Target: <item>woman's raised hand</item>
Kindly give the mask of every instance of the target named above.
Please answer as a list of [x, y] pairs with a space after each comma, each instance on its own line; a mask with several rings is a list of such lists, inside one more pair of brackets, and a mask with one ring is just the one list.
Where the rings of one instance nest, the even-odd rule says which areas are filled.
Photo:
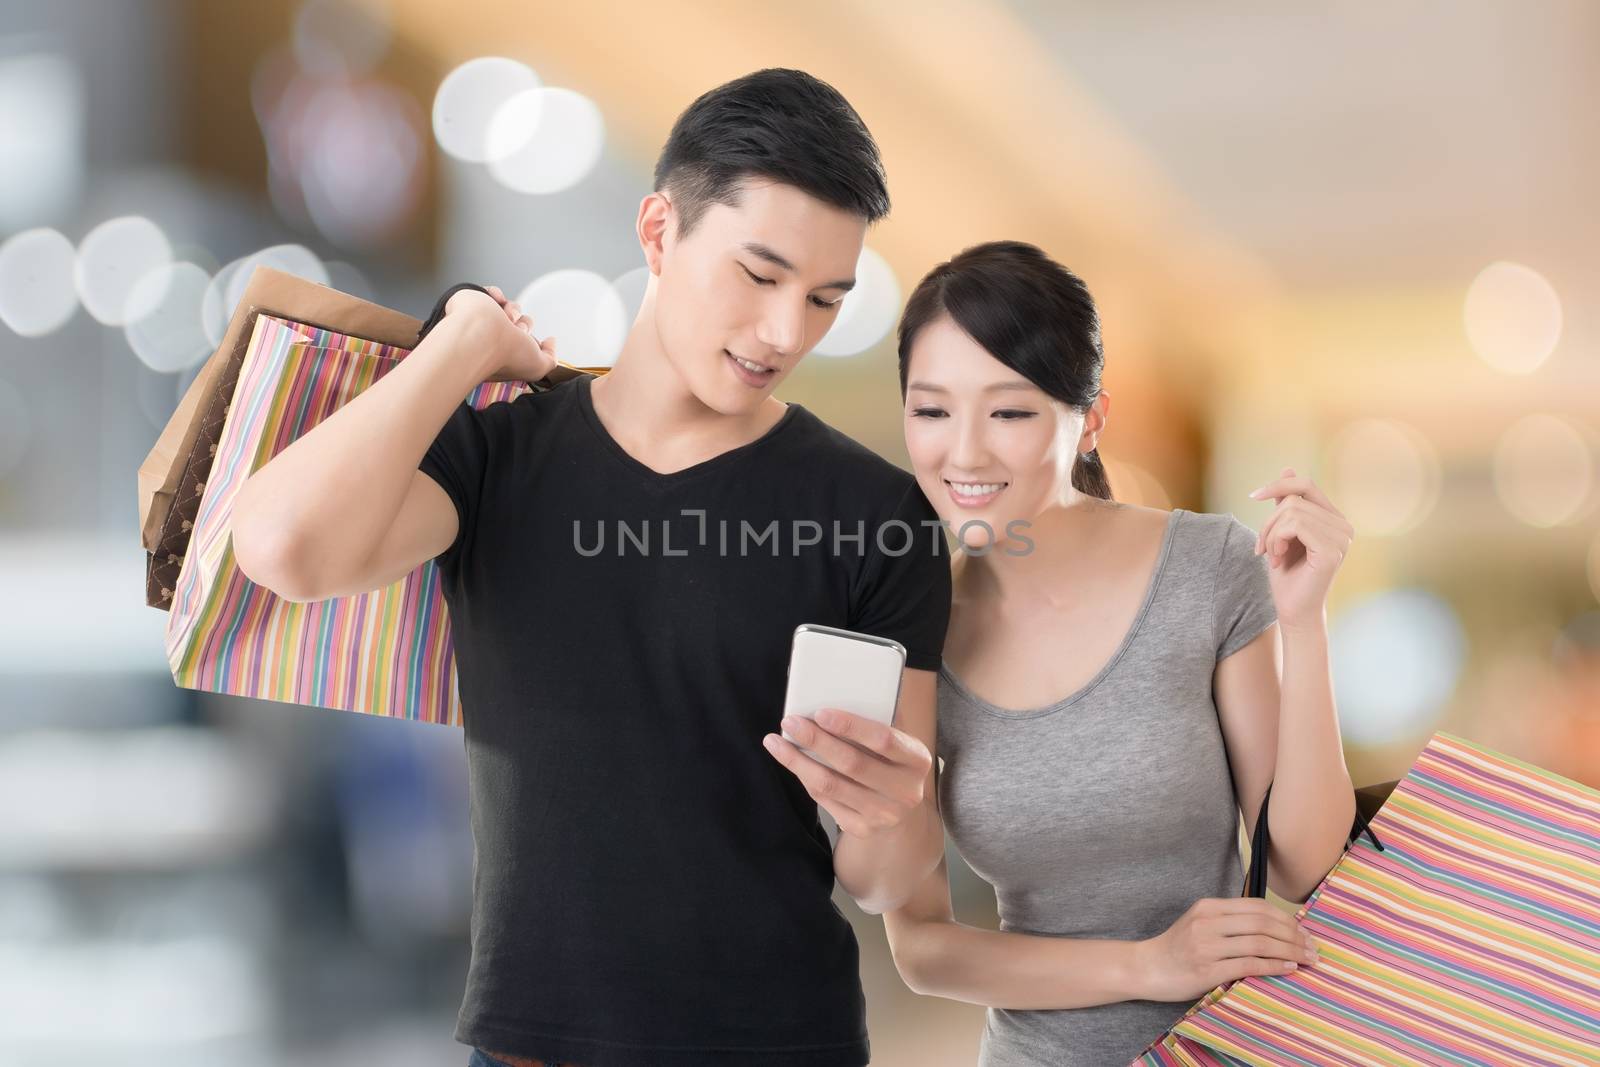
[[1345, 516], [1309, 477], [1297, 477], [1293, 468], [1284, 468], [1280, 478], [1248, 494], [1254, 499], [1275, 501], [1277, 506], [1258, 534], [1256, 555], [1266, 554], [1269, 567], [1269, 579], [1280, 626], [1288, 628], [1323, 624], [1328, 590], [1353, 541], [1354, 529]]

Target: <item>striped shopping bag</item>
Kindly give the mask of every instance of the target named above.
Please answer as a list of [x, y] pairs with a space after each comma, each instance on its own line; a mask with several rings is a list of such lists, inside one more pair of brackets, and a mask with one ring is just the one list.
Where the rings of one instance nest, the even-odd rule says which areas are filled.
[[[1234, 1067], [1242, 1062], [1224, 1054], [1215, 1052], [1196, 1042], [1170, 1031], [1152, 1045], [1129, 1067]], [[1214, 1003], [1224, 995], [1227, 990], [1219, 988], [1206, 995], [1185, 1014], [1186, 1019]]]
[[1286, 976], [1244, 978], [1175, 1025], [1171, 1036], [1233, 1062], [1255, 1065], [1558, 1065], [1590, 1067], [1600, 1063], [1600, 791], [1441, 733], [1434, 736], [1371, 824], [1385, 847], [1381, 852], [1358, 840], [1300, 911], [1319, 945], [1320, 961]]
[[[305, 604], [286, 601], [246, 578], [235, 565], [228, 524], [236, 492], [251, 473], [398, 364], [407, 350], [261, 314], [255, 324], [198, 510], [190, 548], [177, 577], [166, 634], [168, 661], [176, 684], [187, 688], [457, 726], [461, 716], [450, 627], [435, 562], [429, 561], [387, 589]], [[530, 388], [522, 382], [486, 382], [467, 398], [476, 408], [511, 399]]]

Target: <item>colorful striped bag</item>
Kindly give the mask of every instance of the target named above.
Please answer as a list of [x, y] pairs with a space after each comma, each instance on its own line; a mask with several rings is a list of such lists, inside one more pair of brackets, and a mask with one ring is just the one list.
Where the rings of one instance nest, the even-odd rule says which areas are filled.
[[[370, 593], [303, 604], [286, 601], [247, 579], [235, 565], [229, 523], [233, 497], [250, 474], [398, 364], [406, 350], [262, 314], [256, 321], [200, 505], [190, 547], [177, 578], [165, 640], [175, 683], [187, 688], [457, 726], [461, 717], [450, 628], [435, 562], [429, 561], [393, 585]], [[522, 382], [486, 382], [467, 398], [476, 407], [511, 399], [530, 388]]]
[[[1600, 792], [1443, 733], [1435, 735], [1371, 823], [1385, 850], [1360, 841], [1337, 864], [1299, 913], [1319, 945], [1320, 962], [1284, 976], [1246, 978], [1209, 997], [1136, 1063], [1208, 1063], [1266, 1065], [1559, 1065], [1589, 1067], [1600, 1063]], [[1212, 1058], [1186, 1060], [1197, 1051]]]

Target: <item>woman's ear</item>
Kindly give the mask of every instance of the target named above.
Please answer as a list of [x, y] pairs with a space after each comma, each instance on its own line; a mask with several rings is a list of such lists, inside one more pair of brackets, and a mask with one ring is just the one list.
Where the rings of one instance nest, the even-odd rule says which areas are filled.
[[670, 233], [675, 223], [675, 215], [671, 202], [664, 193], [657, 191], [647, 195], [641, 202], [636, 222], [636, 233], [646, 260], [647, 267], [653, 275], [659, 275], [666, 245], [670, 240]]
[[1109, 393], [1102, 390], [1085, 414], [1083, 431], [1080, 439], [1079, 452], [1086, 453], [1097, 448], [1099, 436], [1104, 432], [1109, 412]]

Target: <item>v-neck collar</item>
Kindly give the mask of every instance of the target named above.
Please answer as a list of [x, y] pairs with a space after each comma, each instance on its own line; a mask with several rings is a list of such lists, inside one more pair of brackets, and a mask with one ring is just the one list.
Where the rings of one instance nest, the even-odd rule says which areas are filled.
[[665, 489], [722, 469], [761, 449], [800, 419], [804, 410], [800, 404], [789, 402], [781, 418], [758, 438], [676, 471], [664, 473], [655, 470], [639, 460], [620, 445], [604, 426], [595, 409], [590, 389], [594, 377], [585, 374], [572, 383], [577, 391], [578, 406], [585, 420], [605, 450], [639, 479], [652, 487]]
[[951, 670], [947, 661], [941, 660], [940, 674], [960, 694], [977, 707], [999, 718], [1019, 719], [1036, 717], [1062, 710], [1089, 695], [1112, 671], [1131, 646], [1141, 629], [1153, 602], [1168, 560], [1178, 524], [1186, 509], [1176, 508], [1169, 513], [1162, 541], [1139, 608], [1120, 644], [1097, 673], [1073, 693], [1047, 705], [1023, 710], [1006, 709], [992, 703], [968, 689]]

